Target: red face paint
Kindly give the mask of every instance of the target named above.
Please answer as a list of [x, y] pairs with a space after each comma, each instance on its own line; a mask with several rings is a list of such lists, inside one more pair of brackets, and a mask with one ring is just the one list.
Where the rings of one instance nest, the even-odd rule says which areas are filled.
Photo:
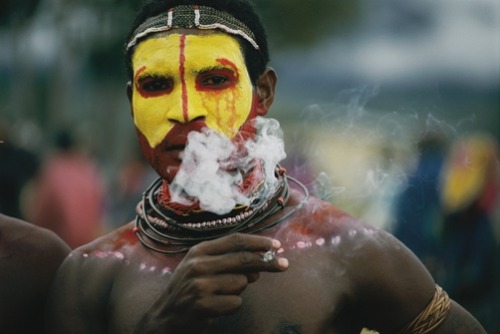
[[185, 74], [185, 62], [186, 58], [185, 55], [186, 39], [186, 35], [180, 35], [180, 41], [179, 64], [179, 69], [182, 91], [182, 104], [184, 120], [186, 123], [188, 120], [188, 99], [186, 83]]

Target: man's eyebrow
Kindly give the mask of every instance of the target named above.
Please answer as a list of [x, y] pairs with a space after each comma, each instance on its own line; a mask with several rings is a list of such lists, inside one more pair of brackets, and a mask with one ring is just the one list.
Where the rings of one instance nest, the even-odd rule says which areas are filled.
[[194, 72], [197, 74], [201, 74], [206, 73], [211, 71], [224, 70], [229, 70], [229, 71], [237, 73], [232, 67], [228, 66], [220, 65], [215, 65], [217, 66], [212, 66], [199, 69], [198, 69]]
[[165, 71], [155, 70], [153, 71], [149, 69], [145, 66], [143, 66], [143, 67], [136, 71], [134, 75], [134, 79], [136, 82], [139, 78], [140, 79], [148, 77], [155, 78], [160, 78], [169, 77], [171, 76], [169, 72]]
[[238, 67], [231, 61], [226, 58], [219, 58], [215, 60], [221, 65], [209, 66], [211, 67], [202, 68], [196, 71], [196, 73], [200, 74], [215, 70], [229, 70], [235, 73], [236, 76], [240, 75], [239, 74]]
[[233, 62], [226, 58], [219, 58], [215, 60], [224, 66], [228, 66], [230, 67], [236, 72], [238, 72], [238, 68]]

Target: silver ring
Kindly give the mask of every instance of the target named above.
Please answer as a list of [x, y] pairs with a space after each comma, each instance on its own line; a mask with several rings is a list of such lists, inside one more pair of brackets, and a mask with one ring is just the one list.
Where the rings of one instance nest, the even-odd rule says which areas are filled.
[[261, 256], [260, 260], [265, 263], [267, 263], [273, 260], [275, 257], [276, 252], [272, 250], [269, 250]]

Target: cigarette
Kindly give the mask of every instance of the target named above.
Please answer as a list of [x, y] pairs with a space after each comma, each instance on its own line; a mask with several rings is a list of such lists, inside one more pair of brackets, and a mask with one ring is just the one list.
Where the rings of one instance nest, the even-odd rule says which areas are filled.
[[269, 250], [261, 256], [261, 261], [265, 263], [272, 261], [275, 257], [275, 251], [271, 250]]

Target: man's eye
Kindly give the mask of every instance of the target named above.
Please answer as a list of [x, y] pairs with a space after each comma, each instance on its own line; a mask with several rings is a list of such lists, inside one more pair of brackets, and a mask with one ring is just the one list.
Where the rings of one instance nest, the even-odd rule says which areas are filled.
[[139, 83], [139, 86], [142, 91], [146, 93], [151, 93], [155, 94], [168, 93], [172, 90], [173, 84], [171, 79], [162, 77], [150, 77], [142, 79]]
[[211, 76], [207, 78], [206, 78], [201, 82], [202, 86], [219, 86], [224, 84], [229, 81], [229, 79], [223, 76]]
[[202, 74], [197, 77], [196, 82], [197, 89], [202, 90], [224, 90], [233, 86], [237, 84], [237, 79], [232, 71], [226, 70], [215, 70], [207, 72]]

